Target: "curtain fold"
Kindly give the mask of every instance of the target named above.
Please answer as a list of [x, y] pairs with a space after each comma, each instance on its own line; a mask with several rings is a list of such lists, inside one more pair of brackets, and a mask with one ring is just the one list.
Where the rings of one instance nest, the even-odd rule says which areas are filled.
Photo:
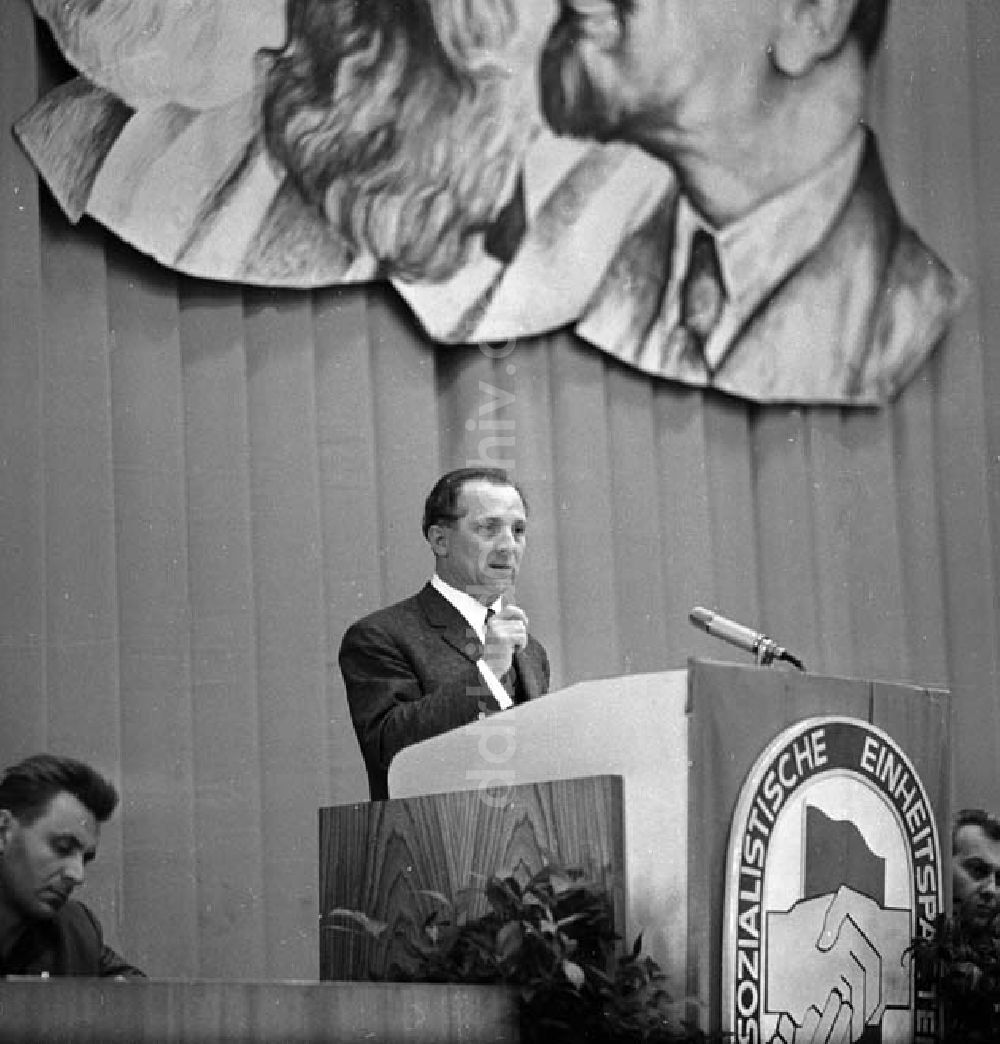
[[[0, 144], [0, 762], [43, 749], [71, 752], [105, 768], [122, 786], [123, 808], [107, 827], [87, 892], [116, 944], [156, 976], [311, 978], [318, 970], [317, 807], [366, 799], [367, 788], [336, 662], [341, 634], [356, 617], [418, 589], [433, 566], [419, 529], [423, 498], [440, 471], [478, 461], [512, 466], [530, 501], [530, 542], [517, 596], [551, 655], [554, 684], [684, 665], [689, 655], [744, 658], [689, 626], [688, 611], [698, 603], [765, 630], [820, 673], [911, 681], [954, 690], [957, 803], [1000, 807], [1000, 606], [996, 580], [1000, 564], [1000, 186], [1000, 10], [992, 0], [959, 4], [895, 3], [871, 112], [904, 212], [948, 261], [970, 276], [970, 301], [942, 346], [895, 403], [881, 410], [761, 407], [648, 378], [562, 332], [533, 340], [461, 349], [431, 345], [395, 292], [381, 285], [305, 292], [256, 290], [174, 276], [86, 221], [69, 227], [8, 133]], [[0, 120], [8, 129], [53, 79], [52, 58], [25, 1], [0, 4]]]

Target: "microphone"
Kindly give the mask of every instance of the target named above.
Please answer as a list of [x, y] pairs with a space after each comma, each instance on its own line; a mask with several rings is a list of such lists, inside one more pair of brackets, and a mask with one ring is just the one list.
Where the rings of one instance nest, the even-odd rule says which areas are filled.
[[689, 618], [693, 624], [706, 632], [754, 655], [759, 665], [766, 666], [778, 659], [792, 664], [801, 671], [806, 670], [801, 660], [763, 634], [702, 607], [696, 606], [690, 611]]

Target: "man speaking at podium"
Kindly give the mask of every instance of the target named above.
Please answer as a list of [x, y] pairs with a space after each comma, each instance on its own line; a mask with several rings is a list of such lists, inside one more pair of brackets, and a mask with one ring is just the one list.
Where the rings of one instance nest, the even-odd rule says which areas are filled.
[[372, 800], [388, 798], [387, 773], [391, 758], [404, 747], [546, 693], [549, 683], [549, 662], [543, 646], [529, 634], [526, 613], [516, 604], [514, 587], [526, 544], [527, 512], [523, 494], [502, 469], [466, 468], [449, 472], [439, 479], [425, 501], [422, 530], [435, 558], [435, 574], [418, 594], [368, 615], [348, 628], [338, 657], [352, 718], [368, 774]]

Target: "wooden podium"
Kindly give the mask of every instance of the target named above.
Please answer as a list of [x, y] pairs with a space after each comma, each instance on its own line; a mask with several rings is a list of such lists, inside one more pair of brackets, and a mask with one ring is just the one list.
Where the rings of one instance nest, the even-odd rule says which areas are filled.
[[603, 774], [622, 778], [624, 811], [624, 856], [627, 903], [626, 921], [619, 929], [630, 942], [641, 929], [646, 949], [667, 971], [673, 996], [685, 994], [687, 910], [688, 735], [688, 671], [674, 671], [583, 682], [403, 750], [390, 765], [389, 785], [392, 796], [406, 797], [443, 791], [478, 791]]
[[[385, 912], [386, 900], [361, 887], [335, 889], [333, 882], [367, 850], [365, 872], [371, 880], [372, 859], [394, 849], [401, 866], [413, 866], [415, 859], [451, 869], [437, 877], [459, 888], [476, 884], [461, 878], [471, 866], [508, 870], [518, 854], [509, 839], [528, 821], [546, 837], [522, 863], [539, 859], [546, 844], [558, 849], [564, 830], [576, 839], [558, 854], [563, 862], [595, 856], [613, 882], [623, 869], [625, 884], [624, 915], [620, 930], [629, 944], [641, 930], [644, 948], [664, 968], [671, 996], [692, 1000], [703, 1026], [718, 1027], [724, 998], [721, 973], [730, 830], [746, 779], [778, 736], [797, 723], [842, 721], [863, 723], [904, 750], [927, 791], [938, 833], [947, 838], [951, 813], [948, 693], [899, 683], [824, 677], [777, 669], [693, 660], [686, 669], [584, 682], [402, 750], [389, 769], [390, 802], [321, 810], [321, 920], [335, 906], [374, 904], [373, 917]], [[624, 835], [618, 843], [605, 827], [616, 822], [614, 778], [619, 778]], [[321, 959], [321, 977], [341, 977], [329, 949]], [[403, 875], [396, 874], [395, 907], [407, 905]], [[496, 817], [505, 802], [520, 811], [504, 827]], [[562, 821], [554, 819], [545, 802], [563, 803]], [[531, 788], [562, 787], [558, 795]], [[419, 827], [434, 821], [430, 833]]]
[[[326, 980], [383, 978], [395, 964], [407, 964], [403, 937], [420, 937], [427, 919], [436, 913], [453, 919], [461, 908], [474, 917], [487, 912], [482, 888], [489, 876], [536, 871], [551, 863], [584, 870], [607, 887], [613, 898], [616, 925], [625, 919], [622, 785], [618, 777], [593, 775], [578, 779], [546, 781], [505, 789], [501, 795], [467, 790], [320, 809], [320, 978]], [[373, 921], [386, 927], [372, 932]]]

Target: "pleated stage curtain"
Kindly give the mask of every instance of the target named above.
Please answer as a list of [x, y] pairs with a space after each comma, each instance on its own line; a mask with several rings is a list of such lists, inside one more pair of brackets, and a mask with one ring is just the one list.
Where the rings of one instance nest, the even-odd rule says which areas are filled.
[[[818, 672], [946, 685], [955, 692], [957, 803], [1000, 806], [997, 571], [1000, 566], [1000, 179], [1000, 4], [910, 1], [895, 4], [871, 113], [893, 184], [907, 214], [941, 255], [972, 279], [973, 295], [946, 342], [893, 406], [879, 410], [759, 407], [646, 378], [563, 333], [492, 349], [434, 348], [388, 287], [271, 292], [186, 279], [157, 266], [88, 221], [71, 228], [8, 133], [0, 142], [0, 761], [45, 749], [74, 753], [103, 767], [122, 785], [123, 809], [107, 826], [85, 895], [101, 913], [111, 941], [156, 976], [313, 978], [318, 972], [317, 808], [368, 796], [335, 657], [344, 628], [362, 613], [416, 590], [432, 567], [418, 524], [424, 495], [441, 470], [479, 460], [512, 465], [531, 502], [530, 543], [518, 595], [551, 655], [555, 683], [683, 665], [689, 655], [746, 658], [689, 627], [687, 612], [700, 603], [768, 631]], [[0, 4], [0, 123], [7, 127], [50, 85], [54, 67], [26, 2]]]

